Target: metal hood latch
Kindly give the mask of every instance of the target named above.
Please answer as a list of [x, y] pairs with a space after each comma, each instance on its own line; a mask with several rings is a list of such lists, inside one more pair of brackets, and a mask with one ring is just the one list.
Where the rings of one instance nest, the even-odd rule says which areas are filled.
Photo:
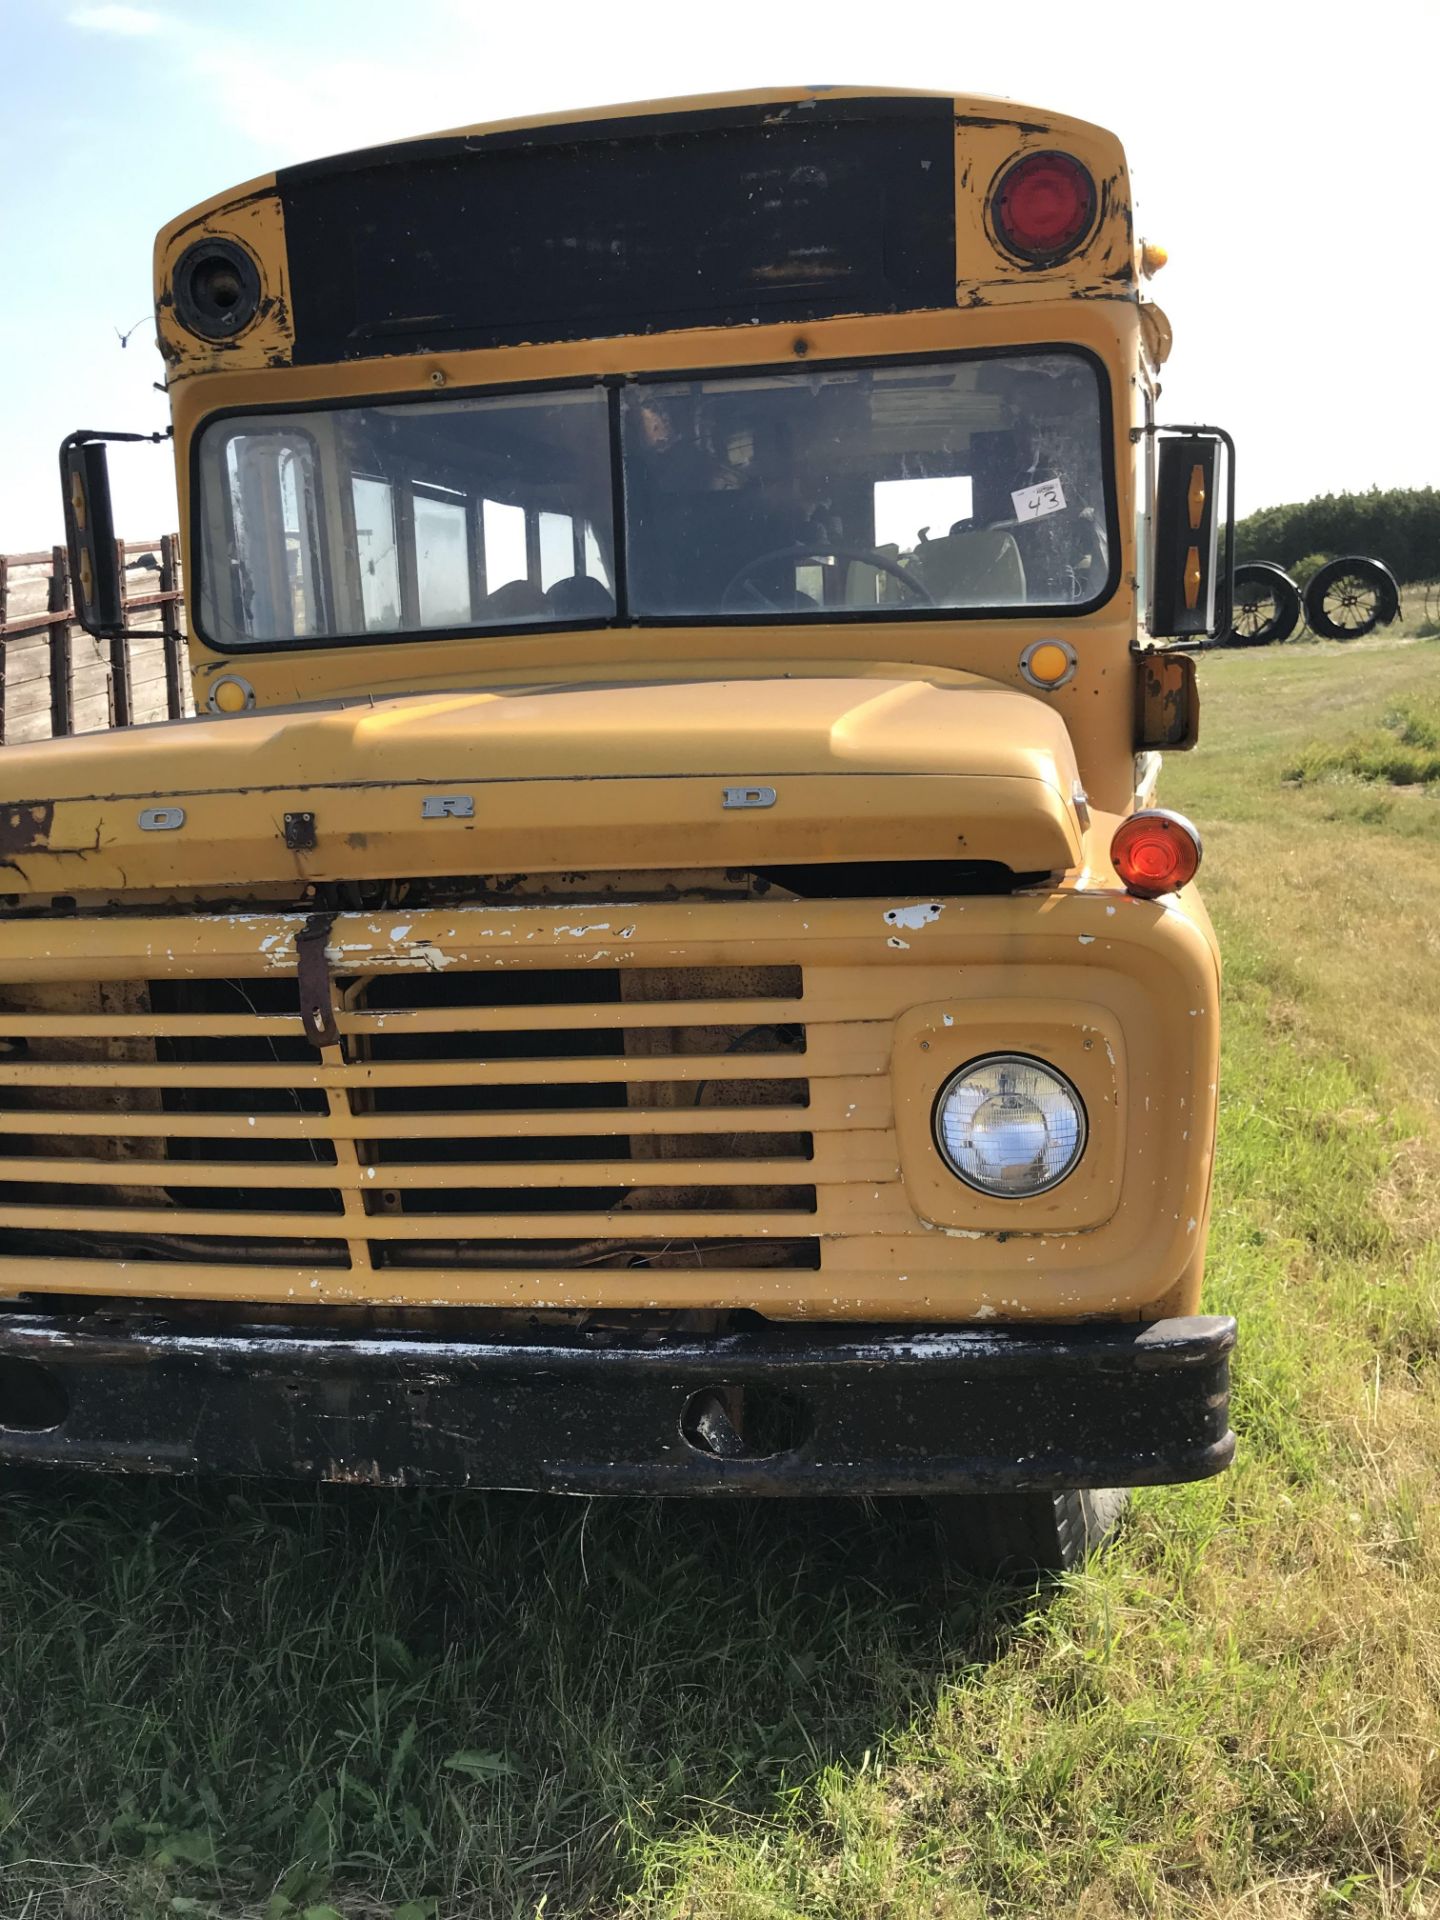
[[306, 1036], [317, 1049], [339, 1046], [340, 1037], [336, 1017], [333, 987], [326, 950], [335, 917], [333, 913], [314, 913], [308, 919], [296, 939], [300, 1012]]

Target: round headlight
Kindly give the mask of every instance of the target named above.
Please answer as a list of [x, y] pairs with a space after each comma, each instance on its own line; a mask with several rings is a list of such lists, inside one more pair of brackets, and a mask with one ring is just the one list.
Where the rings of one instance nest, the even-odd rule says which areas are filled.
[[996, 1197], [1030, 1197], [1054, 1187], [1073, 1170], [1085, 1146], [1086, 1122], [1083, 1104], [1073, 1086], [1059, 1072], [1023, 1055], [991, 1055], [975, 1060], [955, 1073], [942, 1089], [935, 1107], [934, 1129], [937, 1146], [953, 1173], [980, 1192]]

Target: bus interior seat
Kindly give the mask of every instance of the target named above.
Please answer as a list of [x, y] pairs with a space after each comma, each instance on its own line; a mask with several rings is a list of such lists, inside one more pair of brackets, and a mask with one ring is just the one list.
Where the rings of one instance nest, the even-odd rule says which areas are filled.
[[484, 606], [485, 620], [544, 618], [551, 610], [543, 592], [526, 579], [517, 579], [505, 583], [487, 595]]
[[936, 603], [943, 606], [1012, 606], [1026, 602], [1026, 575], [1019, 548], [1013, 534], [1007, 530], [963, 529], [924, 543], [916, 550], [909, 563]]
[[556, 581], [547, 589], [544, 596], [549, 612], [561, 618], [580, 620], [607, 619], [613, 616], [615, 609], [613, 597], [601, 582], [587, 575], [571, 575]]
[[[849, 561], [846, 572], [846, 607], [855, 608], [915, 605], [917, 600], [892, 573], [866, 560], [857, 559]], [[906, 567], [898, 542], [876, 545], [874, 552], [895, 564]]]

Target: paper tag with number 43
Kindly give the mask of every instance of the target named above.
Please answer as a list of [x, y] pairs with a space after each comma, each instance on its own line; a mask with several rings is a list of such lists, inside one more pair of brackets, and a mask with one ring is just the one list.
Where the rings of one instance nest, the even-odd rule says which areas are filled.
[[1058, 478], [1039, 481], [1012, 493], [1016, 518], [1021, 521], [1032, 520], [1065, 510], [1067, 504], [1061, 482]]

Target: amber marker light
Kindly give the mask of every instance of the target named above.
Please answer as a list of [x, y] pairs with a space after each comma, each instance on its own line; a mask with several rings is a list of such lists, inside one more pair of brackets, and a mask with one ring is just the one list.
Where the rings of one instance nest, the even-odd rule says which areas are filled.
[[1127, 891], [1138, 896], [1152, 898], [1178, 890], [1194, 878], [1201, 861], [1202, 847], [1198, 831], [1183, 815], [1165, 810], [1149, 809], [1134, 813], [1122, 821], [1111, 842], [1111, 861]]
[[1051, 690], [1066, 684], [1076, 671], [1077, 657], [1073, 648], [1061, 640], [1045, 639], [1033, 643], [1024, 650], [1019, 662], [1022, 675], [1032, 685], [1044, 690]]

